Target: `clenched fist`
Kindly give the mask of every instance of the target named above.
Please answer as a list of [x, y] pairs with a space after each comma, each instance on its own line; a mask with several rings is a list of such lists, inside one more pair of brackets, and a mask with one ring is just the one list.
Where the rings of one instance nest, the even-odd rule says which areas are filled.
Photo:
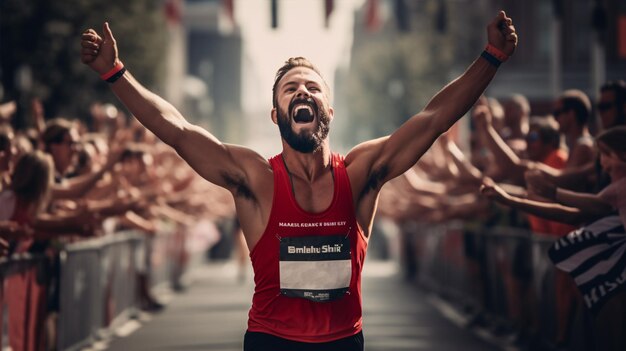
[[518, 37], [514, 27], [511, 18], [507, 17], [504, 11], [500, 11], [498, 14], [487, 27], [488, 42], [495, 47], [510, 57], [514, 52], [518, 41]]
[[103, 36], [100, 36], [94, 29], [90, 28], [83, 32], [81, 38], [81, 61], [88, 66], [101, 75], [112, 69], [118, 61], [118, 51], [115, 40], [108, 24], [105, 22], [103, 26]]

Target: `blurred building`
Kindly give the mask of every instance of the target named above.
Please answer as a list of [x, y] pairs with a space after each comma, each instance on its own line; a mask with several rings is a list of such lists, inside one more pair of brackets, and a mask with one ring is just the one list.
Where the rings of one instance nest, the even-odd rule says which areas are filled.
[[552, 98], [563, 90], [573, 88], [583, 90], [593, 98], [597, 96], [599, 86], [606, 80], [626, 79], [626, 2], [618, 0], [587, 0], [583, 1], [545, 0], [530, 0], [522, 2], [510, 0], [482, 0], [483, 7], [492, 13], [498, 8], [503, 8], [513, 18], [521, 39], [517, 52], [490, 88], [489, 93], [496, 97], [518, 92], [526, 95], [539, 106], [544, 101]]
[[[208, 128], [219, 138], [235, 142], [239, 141], [240, 121], [242, 113], [241, 103], [242, 61], [242, 39], [233, 15], [233, 1], [221, 0], [187, 0], [183, 2], [174, 2], [174, 17], [180, 11], [180, 28], [184, 35], [177, 40], [171, 41], [170, 48], [172, 62], [170, 69], [172, 80], [167, 92], [171, 101], [179, 101], [187, 117], [194, 122]], [[177, 30], [174, 25], [169, 34], [176, 36]]]
[[[513, 19], [520, 39], [515, 55], [504, 64], [488, 88], [486, 93], [493, 97], [505, 99], [513, 93], [522, 93], [530, 99], [534, 114], [550, 113], [552, 100], [565, 89], [580, 89], [596, 99], [601, 84], [609, 80], [626, 79], [626, 2], [622, 0], [530, 0], [524, 1], [502, 0], [367, 0], [356, 14], [350, 70], [345, 76], [349, 90], [362, 89], [368, 97], [361, 100], [356, 97], [345, 96], [346, 109], [353, 117], [352, 123], [354, 127], [346, 136], [361, 140], [382, 135], [396, 128], [404, 120], [424, 106], [428, 98], [444, 85], [462, 73], [480, 54], [487, 42], [486, 26], [501, 8]], [[364, 118], [375, 126], [372, 132], [356, 123], [357, 118], [361, 122]], [[369, 85], [375, 85], [379, 88], [363, 89]]]

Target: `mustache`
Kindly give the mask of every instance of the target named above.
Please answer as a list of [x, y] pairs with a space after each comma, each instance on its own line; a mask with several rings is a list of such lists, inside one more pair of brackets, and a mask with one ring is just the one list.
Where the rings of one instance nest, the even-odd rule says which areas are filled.
[[313, 98], [309, 97], [310, 98], [294, 98], [290, 103], [288, 107], [288, 112], [291, 117], [291, 115], [294, 107], [299, 104], [306, 104], [312, 107], [315, 113], [319, 112], [318, 111], [318, 106], [316, 102]]

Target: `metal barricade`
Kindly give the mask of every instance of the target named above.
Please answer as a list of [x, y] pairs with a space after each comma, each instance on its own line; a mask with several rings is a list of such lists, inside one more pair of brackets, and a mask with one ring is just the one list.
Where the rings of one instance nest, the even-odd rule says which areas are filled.
[[[548, 257], [547, 251], [556, 237], [539, 235], [526, 230], [508, 227], [495, 227], [487, 229], [479, 227], [470, 227], [461, 222], [452, 222], [444, 224], [414, 223], [404, 228], [403, 241], [407, 248], [402, 259], [403, 264], [419, 284], [461, 304], [462, 308], [487, 314], [496, 324], [508, 326], [543, 340], [554, 340], [557, 334], [559, 320], [557, 308], [556, 269]], [[567, 334], [571, 350], [583, 350], [591, 344], [589, 314], [580, 302], [574, 299]]]
[[124, 232], [113, 235], [68, 245], [61, 254], [60, 303], [60, 310], [58, 322], [58, 350], [77, 349], [91, 342], [107, 332], [107, 328], [112, 328], [134, 316], [137, 307], [136, 294], [137, 257], [144, 242], [144, 236], [135, 232]]

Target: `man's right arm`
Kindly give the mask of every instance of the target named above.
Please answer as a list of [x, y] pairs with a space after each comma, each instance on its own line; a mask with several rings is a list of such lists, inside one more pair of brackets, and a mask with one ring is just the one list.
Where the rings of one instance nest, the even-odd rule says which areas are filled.
[[[177, 109], [169, 103], [143, 86], [127, 71], [118, 79], [110, 85], [112, 90], [120, 100], [141, 123], [163, 141], [172, 147], [203, 177], [213, 183], [235, 192], [251, 176], [244, 171], [245, 165], [249, 162], [266, 162], [261, 156], [248, 149], [223, 144], [218, 139], [202, 128], [187, 122]], [[103, 29], [104, 35], [100, 36], [95, 30], [89, 29], [83, 33], [81, 43], [82, 47], [81, 58], [84, 63], [101, 75], [109, 71], [119, 63], [118, 52], [115, 40], [109, 26], [105, 23]]]
[[138, 120], [164, 142], [172, 147], [202, 176], [211, 182], [223, 187], [229, 188], [233, 180], [247, 178], [240, 167], [244, 157], [257, 155], [250, 150], [221, 143], [217, 138], [201, 127], [192, 124], [185, 120], [178, 110], [169, 103], [144, 87], [127, 72], [120, 79], [111, 85], [111, 89]]

